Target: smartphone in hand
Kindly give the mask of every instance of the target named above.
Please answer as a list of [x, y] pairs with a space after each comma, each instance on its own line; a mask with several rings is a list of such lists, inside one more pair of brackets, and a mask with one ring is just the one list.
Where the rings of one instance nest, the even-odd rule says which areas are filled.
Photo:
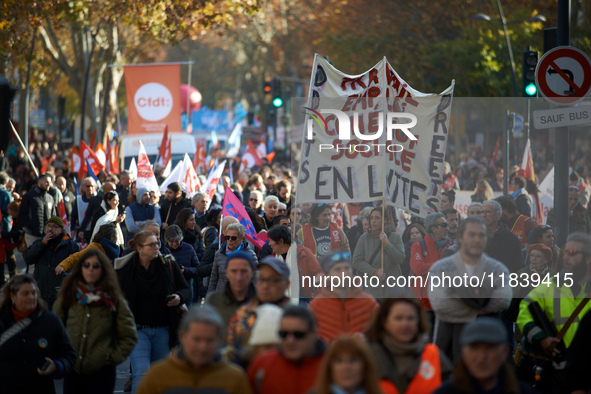
[[166, 301], [167, 303], [173, 300], [174, 298], [175, 300], [175, 295], [171, 294], [172, 295], [167, 295], [166, 297]]

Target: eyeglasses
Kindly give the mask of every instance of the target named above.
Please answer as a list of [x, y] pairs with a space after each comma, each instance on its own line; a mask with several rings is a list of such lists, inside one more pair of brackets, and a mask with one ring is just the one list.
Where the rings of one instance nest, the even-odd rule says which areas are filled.
[[84, 186], [88, 188], [89, 187], [97, 187], [93, 184], [85, 184]]
[[566, 249], [568, 250], [563, 250], [562, 253], [563, 255], [567, 255], [573, 257], [571, 256], [575, 256], [580, 253], [582, 254], [584, 252], [574, 249]]
[[552, 227], [548, 225], [541, 225], [543, 226], [539, 226], [540, 231], [541, 230], [545, 230], [553, 228]]
[[102, 268], [102, 266], [99, 262], [95, 262], [91, 264], [90, 262], [86, 261], [85, 260], [82, 264], [83, 268], [89, 269], [92, 265], [92, 268], [97, 269]]
[[304, 331], [294, 331], [280, 330], [278, 334], [281, 339], [286, 339], [287, 337], [291, 335], [292, 336], [296, 339], [300, 340], [304, 338], [308, 335], [308, 332]]
[[256, 198], [250, 198], [249, 201], [258, 201], [258, 199]]
[[493, 214], [494, 212], [495, 211], [486, 210], [482, 210], [481, 213], [483, 215]]
[[152, 243], [141, 245], [142, 247], [149, 246], [147, 247], [156, 248], [154, 247], [160, 248], [161, 244], [159, 241], [158, 242]]
[[434, 226], [439, 226], [443, 228], [448, 228], [448, 223], [444, 222], [442, 223], [437, 224]]
[[50, 229], [61, 229], [61, 227], [56, 225], [49, 224], [45, 226], [47, 227], [45, 228]]
[[235, 241], [239, 239], [240, 238], [242, 237], [234, 236], [226, 236], [227, 241], [228, 240]]

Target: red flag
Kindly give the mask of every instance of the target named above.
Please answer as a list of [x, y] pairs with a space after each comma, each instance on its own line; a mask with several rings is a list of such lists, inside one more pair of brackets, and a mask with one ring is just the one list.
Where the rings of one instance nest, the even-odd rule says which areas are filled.
[[113, 174], [112, 156], [113, 154], [110, 140], [107, 135], [106, 142], [106, 157], [105, 172], [109, 174]]
[[95, 146], [97, 130], [95, 129], [91, 138], [90, 144], [90, 148], [94, 150]]
[[532, 158], [532, 154], [530, 140], [528, 139], [525, 147], [522, 161], [521, 168], [524, 172], [523, 176], [525, 179], [529, 179], [535, 182], [535, 178], [534, 167]]
[[223, 203], [222, 214], [224, 216], [231, 216], [236, 218], [244, 226], [245, 232], [245, 237], [261, 250], [265, 242], [258, 238], [254, 226], [247, 213], [243, 204], [237, 198], [229, 187], [226, 187]]
[[64, 201], [63, 199], [58, 203], [57, 207], [57, 211], [59, 216], [62, 220], [64, 224], [65, 227], [68, 227], [67, 215], [66, 213]]
[[166, 157], [168, 156], [168, 152], [170, 147], [170, 142], [168, 138], [168, 125], [164, 126], [164, 134], [162, 137], [162, 141], [160, 144], [160, 149], [158, 149], [158, 155], [160, 158], [160, 163], [164, 168], [168, 164], [168, 160], [170, 160], [170, 157], [167, 161]]
[[224, 169], [225, 167], [226, 161], [221, 162], [223, 163], [217, 165], [217, 167], [213, 168], [210, 172], [205, 183], [201, 188], [201, 191], [209, 195], [210, 199], [213, 198]]
[[252, 141], [248, 140], [247, 145], [248, 145], [242, 157], [242, 162], [239, 171], [240, 174], [244, 169], [262, 165], [263, 163], [257, 152], [257, 150], [253, 145]]
[[496, 161], [497, 161], [500, 142], [501, 137], [499, 136], [496, 142], [495, 148], [493, 154], [489, 163], [489, 167], [494, 169]]
[[211, 156], [213, 158], [217, 158], [218, 152], [221, 146], [219, 140], [215, 145], [212, 151]]
[[206, 164], [206, 157], [205, 140], [197, 140], [197, 147], [193, 161], [193, 166], [197, 173], [204, 173]]
[[274, 157], [276, 153], [275, 151], [272, 152], [266, 155], [266, 160], [267, 158], [268, 163], [272, 163]]
[[104, 168], [99, 159], [94, 152], [84, 141], [80, 141], [80, 151], [82, 158], [82, 162], [83, 172], [87, 172], [85, 161], [88, 160], [89, 165], [92, 167], [94, 173], [98, 175]]
[[201, 187], [199, 179], [193, 165], [186, 154], [184, 161], [184, 166], [183, 168], [186, 172], [184, 177], [183, 184], [185, 188], [186, 193], [190, 196], [194, 195]]
[[80, 153], [78, 149], [74, 146], [72, 146], [71, 168], [71, 172], [76, 173], [78, 174], [78, 178], [82, 178], [83, 173], [84, 171], [84, 167], [81, 154]]
[[119, 147], [118, 143], [115, 147], [115, 151], [112, 164], [114, 169], [113, 172], [116, 174], [120, 174], [119, 159]]

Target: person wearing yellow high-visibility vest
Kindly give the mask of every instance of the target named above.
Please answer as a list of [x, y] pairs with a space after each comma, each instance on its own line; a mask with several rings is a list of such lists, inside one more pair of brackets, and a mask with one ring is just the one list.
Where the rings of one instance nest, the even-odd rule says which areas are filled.
[[[559, 332], [581, 301], [591, 293], [591, 236], [583, 233], [572, 233], [568, 238], [565, 246], [562, 252], [563, 256], [562, 266], [558, 276], [552, 276], [550, 284], [542, 283], [531, 291], [521, 303], [517, 323], [528, 343], [535, 348], [541, 349], [548, 354], [557, 355], [560, 351], [554, 347], [551, 354], [549, 348], [551, 344], [560, 342], [557, 338], [549, 336], [535, 322], [528, 308], [530, 303], [537, 301], [549, 321], [555, 325], [557, 331]], [[580, 321], [587, 311], [591, 310], [591, 303], [587, 303], [570, 326], [562, 339], [567, 349], [571, 344], [579, 326]], [[554, 365], [553, 374], [553, 386], [557, 388], [563, 374], [560, 365]]]

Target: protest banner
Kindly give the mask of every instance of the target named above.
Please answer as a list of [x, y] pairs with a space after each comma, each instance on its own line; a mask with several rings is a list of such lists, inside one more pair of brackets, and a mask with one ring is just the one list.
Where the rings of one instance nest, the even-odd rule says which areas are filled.
[[441, 94], [425, 94], [413, 89], [397, 75], [385, 58], [364, 74], [356, 75], [347, 75], [334, 68], [326, 59], [316, 55], [310, 85], [310, 96], [306, 108], [308, 116], [305, 126], [298, 182], [298, 202], [343, 203], [377, 201], [385, 199], [388, 204], [408, 211], [420, 217], [439, 210], [441, 189], [453, 90], [453, 84]]
[[159, 190], [158, 184], [155, 177], [148, 157], [144, 145], [140, 140], [140, 148], [138, 157], [137, 168], [137, 177], [136, 184], [137, 188], [146, 188], [149, 192], [154, 192]]
[[[260, 239], [263, 233], [257, 236], [257, 234], [253, 224], [248, 215], [243, 204], [238, 199], [229, 187], [225, 188], [222, 212], [223, 217], [231, 216], [237, 219], [243, 226], [245, 230], [245, 236], [252, 244], [261, 249], [265, 243], [265, 239]], [[265, 237], [266, 238], [266, 233], [264, 233]]]

